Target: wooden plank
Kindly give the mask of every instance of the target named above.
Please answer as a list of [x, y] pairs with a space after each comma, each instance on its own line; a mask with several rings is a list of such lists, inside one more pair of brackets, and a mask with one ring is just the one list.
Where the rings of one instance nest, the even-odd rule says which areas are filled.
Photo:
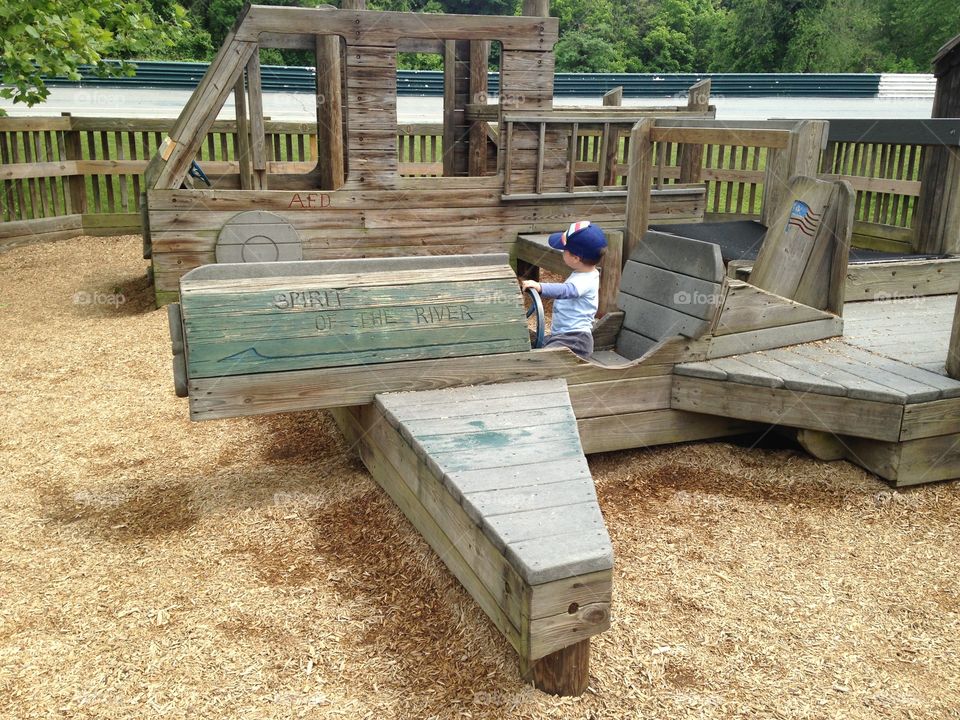
[[505, 50], [541, 50], [552, 47], [558, 36], [558, 20], [554, 18], [534, 18], [487, 16], [465, 25], [461, 16], [452, 15], [373, 11], [320, 11], [309, 8], [253, 6], [237, 30], [237, 40], [256, 41], [261, 32], [331, 34], [341, 35], [351, 44], [387, 47], [396, 47], [399, 38], [455, 38], [465, 40], [500, 40]]
[[675, 409], [771, 424], [783, 425], [889, 441], [898, 439], [904, 406], [898, 404], [812, 393], [800, 394], [788, 389], [762, 387], [677, 375], [674, 379], [671, 407]]
[[30, 220], [7, 221], [0, 224], [0, 250], [8, 249], [16, 246], [67, 239], [83, 235], [82, 218], [78, 213], [70, 215]]
[[[376, 263], [367, 262], [370, 272], [358, 271], [353, 281], [335, 271], [325, 275], [322, 265], [315, 265], [316, 276], [194, 280], [185, 279], [181, 286], [181, 302], [188, 348], [188, 367], [191, 378], [360, 364], [431, 357], [444, 357], [529, 350], [529, 343], [519, 293], [512, 277], [496, 278], [502, 272], [485, 268], [457, 271], [452, 269], [378, 272]], [[489, 302], [495, 295], [501, 302]]]
[[267, 169], [265, 145], [265, 136], [259, 52], [251, 53], [247, 66], [247, 75], [249, 90], [249, 112], [251, 143], [251, 162], [254, 173], [254, 189], [267, 190]]
[[170, 145], [169, 152], [162, 167], [158, 167], [156, 182], [150, 182], [150, 168], [146, 173], [148, 187], [175, 188], [180, 186], [196, 153], [230, 93], [242, 79], [244, 69], [249, 58], [258, 48], [257, 42], [237, 42], [228, 40], [206, 74], [166, 140]]
[[581, 419], [605, 416], [616, 416], [622, 414], [669, 408], [672, 383], [670, 375], [629, 380], [578, 384], [570, 387], [569, 394], [577, 419]]
[[926, 483], [960, 478], [960, 433], [916, 439], [902, 443], [895, 483], [897, 487], [911, 486]]
[[772, 372], [755, 364], [743, 362], [740, 358], [729, 357], [710, 360], [709, 364], [723, 371], [726, 376], [726, 380], [732, 383], [739, 383], [764, 387], [777, 388], [785, 387], [785, 383], [778, 373]]
[[841, 356], [835, 356], [829, 351], [828, 346], [796, 346], [789, 348], [783, 348], [771, 351], [769, 355], [786, 364], [791, 365], [807, 372], [821, 376], [846, 388], [846, 395], [852, 398], [902, 404], [908, 399], [905, 393], [864, 377], [865, 372], [857, 369], [856, 363], [848, 362]]
[[658, 304], [642, 298], [620, 293], [618, 297], [618, 304], [625, 313], [623, 327], [628, 330], [642, 334], [653, 339], [660, 339], [675, 335], [681, 335], [691, 338], [700, 337], [709, 327], [709, 321], [683, 312], [679, 309]]
[[722, 304], [711, 329], [712, 335], [719, 336], [818, 320], [828, 320], [832, 318], [830, 314], [773, 294], [749, 284], [734, 280], [730, 282]]
[[589, 418], [577, 420], [582, 446], [586, 454], [721, 437], [748, 432], [755, 428], [752, 424], [722, 417], [713, 417], [709, 414], [684, 412], [673, 409], [664, 409]]
[[439, 359], [430, 362], [427, 374], [422, 362], [399, 362], [377, 367], [353, 367], [192, 380], [190, 384], [191, 419], [201, 420], [372, 403], [375, 394], [386, 390], [395, 391], [425, 390], [456, 386], [563, 377], [570, 384], [619, 380], [668, 374], [673, 361], [698, 359], [688, 342], [664, 347], [664, 356], [654, 356], [641, 365], [633, 364], [623, 368], [609, 368], [582, 360], [569, 351], [545, 351], [525, 353], [510, 353], [492, 356]]
[[719, 245], [658, 231], [647, 231], [629, 259], [633, 261], [692, 276], [696, 278], [715, 283], [721, 282], [724, 276], [724, 268]]
[[713, 128], [685, 127], [667, 127], [658, 125], [651, 130], [651, 141], [656, 142], [687, 144], [714, 144], [728, 146], [749, 146], [776, 149], [787, 148], [789, 141], [789, 131], [758, 128], [740, 128], [730, 129], [719, 127]]
[[741, 362], [780, 378], [787, 389], [805, 393], [810, 392], [821, 394], [840, 396], [844, 396], [848, 393], [846, 387], [836, 382], [828, 380], [818, 373], [809, 372], [793, 365], [789, 365], [765, 352], [740, 355], [736, 357]]
[[936, 391], [937, 397], [928, 399], [943, 399], [960, 397], [960, 382], [933, 372], [871, 352], [867, 351], [844, 342], [835, 344], [835, 351], [864, 365], [874, 367], [883, 373], [898, 375], [916, 382], [925, 387], [931, 392]]
[[235, 111], [237, 120], [237, 130], [235, 138], [235, 152], [239, 167], [240, 188], [246, 190], [253, 189], [253, 183], [251, 169], [251, 147], [244, 77], [242, 70], [234, 88]]
[[660, 305], [680, 310], [699, 319], [711, 319], [719, 302], [720, 285], [649, 265], [628, 261], [625, 265], [621, 282], [621, 292], [645, 299]]
[[850, 264], [847, 270], [847, 280], [845, 288], [845, 298], [846, 302], [904, 297], [914, 297], [956, 293], [960, 280], [960, 257], [932, 260], [910, 261], [891, 263]]
[[537, 267], [545, 269], [565, 276], [570, 270], [563, 261], [562, 252], [551, 247], [547, 244], [548, 235], [534, 235], [520, 234], [514, 247], [514, 256]]
[[794, 352], [806, 355], [830, 367], [841, 370], [848, 374], [862, 379], [879, 388], [887, 388], [891, 394], [888, 399], [892, 401], [896, 399], [908, 403], [924, 402], [937, 399], [940, 390], [897, 373], [887, 372], [874, 364], [865, 364], [850, 357], [845, 351], [835, 349], [836, 343], [828, 343], [818, 347], [811, 346], [795, 348]]
[[960, 398], [951, 398], [919, 403], [909, 404], [905, 407], [900, 437], [901, 441], [913, 440], [925, 437], [960, 433]]
[[627, 201], [624, 246], [624, 258], [630, 258], [646, 233], [648, 228], [651, 212], [652, 158], [652, 130], [654, 126], [654, 120], [648, 118], [638, 121], [631, 131], [629, 140], [630, 156], [628, 179], [629, 196]]
[[623, 328], [617, 338], [615, 348], [617, 353], [631, 360], [637, 360], [642, 358], [657, 345], [657, 339], [649, 337], [637, 332], [633, 331], [628, 328]]
[[826, 215], [831, 202], [835, 199], [837, 191], [834, 185], [806, 177], [795, 177], [791, 182], [782, 205], [775, 210], [762, 246], [750, 276], [751, 284], [775, 294], [791, 299], [795, 296], [806, 271], [809, 259], [819, 238], [827, 230]]

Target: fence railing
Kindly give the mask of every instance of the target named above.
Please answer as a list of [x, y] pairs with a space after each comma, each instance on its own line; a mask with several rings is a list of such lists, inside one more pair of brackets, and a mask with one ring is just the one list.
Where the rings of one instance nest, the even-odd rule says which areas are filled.
[[[157, 119], [63, 117], [0, 118], [0, 247], [32, 234], [48, 240], [80, 234], [116, 234], [140, 231], [139, 205], [144, 170], [174, 121]], [[920, 177], [925, 148], [939, 144], [956, 144], [960, 120], [874, 121], [830, 120], [829, 138], [818, 165], [821, 177], [849, 180], [857, 194], [855, 244], [886, 250], [915, 249], [914, 218], [921, 190]], [[710, 135], [710, 121], [679, 117], [658, 120], [658, 126], [701, 127], [702, 133], [670, 134], [670, 138], [653, 144], [652, 185], [660, 188], [679, 183], [707, 183], [707, 216], [761, 218], [770, 151], [757, 145], [755, 136], [739, 138], [735, 132]], [[510, 121], [534, 128], [535, 140], [553, 133], [562, 135], [563, 159], [547, 158], [547, 171], [536, 156], [530, 170], [541, 192], [622, 190], [628, 176], [629, 132], [616, 115], [606, 120], [581, 111], [558, 125], [557, 117], [515, 117]], [[320, 152], [312, 123], [266, 121], [268, 173], [306, 173], [315, 167]], [[442, 176], [442, 126], [438, 124], [403, 124], [398, 127], [399, 172], [408, 176]], [[196, 156], [206, 171], [213, 176], [237, 174], [239, 145], [234, 121], [217, 121]], [[752, 122], [724, 122], [724, 128], [784, 130], [794, 125], [790, 121]], [[509, 124], [502, 128], [490, 127], [491, 146], [508, 147]]]

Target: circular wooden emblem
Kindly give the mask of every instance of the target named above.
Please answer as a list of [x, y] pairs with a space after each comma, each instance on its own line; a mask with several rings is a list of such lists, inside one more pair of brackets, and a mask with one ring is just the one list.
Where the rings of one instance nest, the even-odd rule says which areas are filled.
[[216, 263], [242, 263], [302, 260], [302, 243], [298, 234], [291, 224], [278, 215], [266, 211], [256, 210], [239, 213], [229, 220], [220, 231], [216, 246]]

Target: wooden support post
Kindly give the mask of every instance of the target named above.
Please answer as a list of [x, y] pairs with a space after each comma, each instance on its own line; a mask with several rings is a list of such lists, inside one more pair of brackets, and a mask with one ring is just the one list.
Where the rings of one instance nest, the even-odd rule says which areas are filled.
[[[488, 88], [488, 62], [490, 46], [489, 41], [471, 41], [470, 46], [469, 83], [470, 104], [487, 104]], [[481, 176], [487, 173], [487, 126], [485, 121], [478, 119], [472, 122], [470, 126], [468, 168], [468, 175], [473, 176]]]
[[[921, 171], [921, 188], [914, 220], [915, 236], [914, 245], [919, 253], [944, 254], [960, 254], [960, 148], [940, 145], [924, 147]], [[960, 35], [943, 46], [933, 61], [933, 68], [937, 83], [931, 118], [960, 117]]]
[[317, 170], [320, 189], [327, 190], [338, 190], [342, 185], [345, 177], [341, 56], [340, 37], [333, 35], [317, 35], [315, 41], [316, 45], [317, 127], [317, 141], [318, 147]]
[[623, 91], [623, 86], [617, 86], [606, 93], [603, 97], [603, 106], [612, 107], [618, 107], [622, 105]]
[[[702, 183], [702, 167], [703, 145], [686, 143], [681, 146], [680, 153], [680, 183]], [[692, 85], [689, 90], [687, 108], [692, 111], [705, 112], [709, 111], [709, 102], [712, 82], [709, 78]]]
[[341, 0], [341, 9], [346, 10], [366, 10], [366, 0]]
[[526, 16], [541, 17], [549, 17], [550, 13], [550, 0], [523, 0], [522, 15]]
[[588, 638], [534, 661], [530, 668], [528, 674], [532, 679], [536, 688], [546, 693], [562, 696], [578, 696], [587, 690], [589, 682], [590, 639]]
[[579, 156], [578, 150], [579, 144], [579, 122], [573, 122], [571, 128], [571, 133], [568, 140], [567, 155], [567, 192], [574, 192], [576, 181], [576, 166]]
[[[960, 379], [960, 302], [958, 302], [955, 308], [955, 313], [953, 321], [951, 336], [946, 361], [946, 370], [948, 375], [955, 379]], [[960, 299], [960, 293], [957, 298]]]
[[445, 41], [444, 64], [444, 100], [443, 175], [447, 177], [467, 175], [469, 168], [469, 155], [470, 125], [466, 120], [466, 107], [470, 100], [470, 69], [471, 41], [451, 40]]
[[248, 124], [244, 74], [242, 70], [236, 82], [234, 89], [236, 120], [236, 135], [237, 141], [236, 150], [239, 167], [240, 184], [242, 190], [252, 189], [252, 183], [250, 169], [251, 156], [249, 126]]
[[251, 144], [251, 161], [253, 172], [253, 190], [268, 190], [268, 183], [266, 169], [265, 138], [265, 124], [263, 114], [262, 92], [259, 53], [255, 51], [248, 62], [247, 67]]
[[800, 121], [791, 131], [787, 148], [775, 150], [768, 150], [761, 215], [761, 223], [768, 227], [782, 206], [783, 199], [789, 190], [790, 180], [796, 176], [804, 176], [816, 178], [818, 174], [821, 154], [825, 147], [827, 135], [828, 122], [819, 120]]
[[598, 315], [602, 317], [608, 313], [618, 310], [617, 299], [624, 261], [623, 256], [623, 233], [619, 231], [607, 231], [608, 248], [599, 266], [600, 274], [600, 286]]
[[[70, 212], [84, 215], [87, 211], [87, 205], [85, 179], [84, 175], [72, 175], [67, 178]], [[82, 161], [82, 149], [80, 131], [71, 129], [63, 132], [64, 141], [65, 159], [69, 161]], [[61, 113], [63, 117], [71, 118], [71, 113]]]
[[626, 212], [626, 224], [622, 260], [623, 264], [629, 259], [633, 251], [641, 241], [648, 228], [650, 201], [652, 186], [652, 150], [651, 133], [655, 120], [651, 118], [644, 118], [637, 122], [630, 134], [630, 151], [628, 175], [628, 192]]

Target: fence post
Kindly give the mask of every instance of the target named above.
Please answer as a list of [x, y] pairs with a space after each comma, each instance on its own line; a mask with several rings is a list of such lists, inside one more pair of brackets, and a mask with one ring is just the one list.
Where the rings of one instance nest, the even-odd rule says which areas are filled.
[[623, 91], [623, 86], [617, 86], [606, 93], [603, 97], [603, 106], [612, 107], [618, 107], [622, 105]]
[[[71, 212], [75, 214], [87, 214], [87, 206], [85, 177], [81, 172], [67, 177], [68, 192], [70, 201]], [[73, 121], [70, 112], [62, 112], [62, 116], [70, 119], [70, 129], [64, 131], [64, 148], [67, 161], [82, 161], [82, 148], [80, 131], [73, 129]]]
[[768, 226], [780, 207], [789, 187], [789, 182], [792, 177], [800, 175], [816, 178], [818, 174], [821, 156], [827, 139], [828, 121], [809, 120], [798, 122], [791, 131], [787, 147], [782, 149], [768, 150], [764, 184], [761, 224]]
[[[679, 164], [680, 168], [679, 183], [702, 183], [702, 167], [703, 145], [686, 143], [681, 146]], [[709, 104], [712, 82], [709, 78], [700, 81], [689, 88], [687, 110], [706, 113], [709, 109]]]

